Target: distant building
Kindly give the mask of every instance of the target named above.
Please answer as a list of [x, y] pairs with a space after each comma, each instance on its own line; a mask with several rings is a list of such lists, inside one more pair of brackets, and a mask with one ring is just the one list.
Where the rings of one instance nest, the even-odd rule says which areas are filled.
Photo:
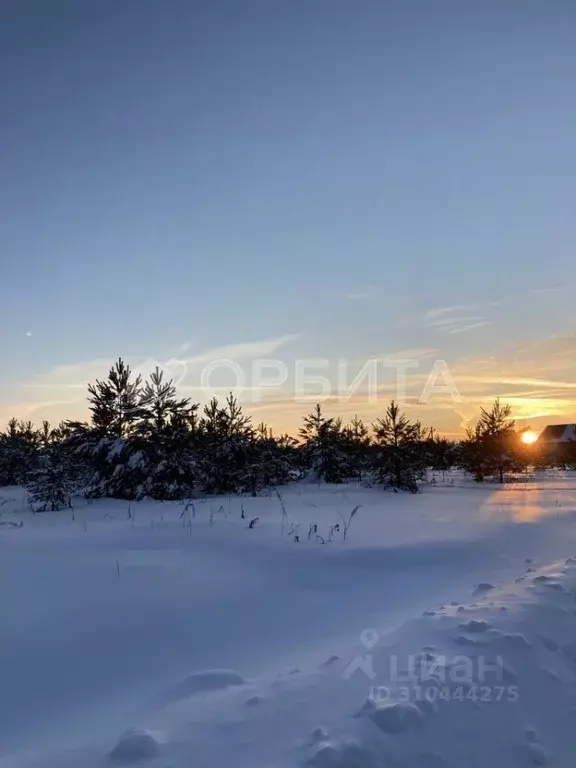
[[538, 443], [551, 445], [568, 443], [576, 441], [576, 424], [562, 424], [558, 425], [547, 425], [538, 438]]

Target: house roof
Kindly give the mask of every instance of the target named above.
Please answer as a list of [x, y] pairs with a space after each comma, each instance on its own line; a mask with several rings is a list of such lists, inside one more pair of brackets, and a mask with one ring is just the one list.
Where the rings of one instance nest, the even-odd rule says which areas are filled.
[[540, 435], [538, 441], [542, 443], [563, 443], [576, 441], [576, 424], [562, 424], [558, 425], [547, 425]]

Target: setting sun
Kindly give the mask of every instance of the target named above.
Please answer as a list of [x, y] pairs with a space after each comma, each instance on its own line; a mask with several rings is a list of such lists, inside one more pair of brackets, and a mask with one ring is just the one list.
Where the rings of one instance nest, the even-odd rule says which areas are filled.
[[521, 438], [523, 443], [528, 444], [532, 444], [537, 440], [538, 436], [537, 434], [531, 431], [527, 431], [523, 433], [522, 434]]

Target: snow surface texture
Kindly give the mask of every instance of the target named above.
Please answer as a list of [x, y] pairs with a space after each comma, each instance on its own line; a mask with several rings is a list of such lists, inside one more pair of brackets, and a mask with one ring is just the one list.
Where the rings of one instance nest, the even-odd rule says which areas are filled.
[[[22, 489], [3, 489], [0, 522], [21, 524], [0, 526], [0, 589], [2, 600], [0, 671], [0, 765], [18, 768], [95, 768], [101, 766], [280, 768], [291, 766], [330, 768], [383, 768], [393, 766], [512, 768], [532, 765], [575, 766], [573, 727], [576, 715], [576, 478], [560, 474], [515, 486], [427, 487], [418, 497], [357, 487], [299, 485], [283, 490], [287, 521], [276, 497], [199, 499], [192, 510], [178, 504], [138, 503], [111, 502], [78, 503], [74, 511], [33, 516], [26, 512]], [[344, 543], [341, 531], [329, 531], [360, 504]]]

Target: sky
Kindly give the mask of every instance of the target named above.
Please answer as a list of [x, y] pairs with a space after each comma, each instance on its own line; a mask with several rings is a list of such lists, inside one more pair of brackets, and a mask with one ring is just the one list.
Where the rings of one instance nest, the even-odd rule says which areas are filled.
[[[410, 360], [404, 402], [411, 415], [455, 436], [497, 395], [512, 404], [515, 416], [538, 430], [548, 423], [576, 420], [576, 205], [575, 3], [571, 0], [289, 0], [0, 0], [0, 353], [0, 423], [14, 414], [35, 421], [86, 417], [85, 387], [121, 356], [143, 375], [158, 362], [195, 403], [207, 399], [201, 372], [217, 359], [234, 363], [211, 373], [210, 387], [219, 394], [238, 383], [238, 367], [247, 381], [241, 397], [255, 420], [292, 433], [320, 391], [310, 383], [299, 389], [302, 369], [328, 379], [327, 413], [375, 419], [398, 392], [394, 360]], [[345, 398], [338, 380], [339, 361], [346, 361], [348, 382], [372, 359], [379, 361], [376, 399], [369, 397], [366, 379]], [[287, 381], [281, 386], [253, 386], [256, 359], [275, 359], [285, 366]], [[436, 393], [422, 403], [422, 392], [437, 360], [442, 360], [459, 395]]]

